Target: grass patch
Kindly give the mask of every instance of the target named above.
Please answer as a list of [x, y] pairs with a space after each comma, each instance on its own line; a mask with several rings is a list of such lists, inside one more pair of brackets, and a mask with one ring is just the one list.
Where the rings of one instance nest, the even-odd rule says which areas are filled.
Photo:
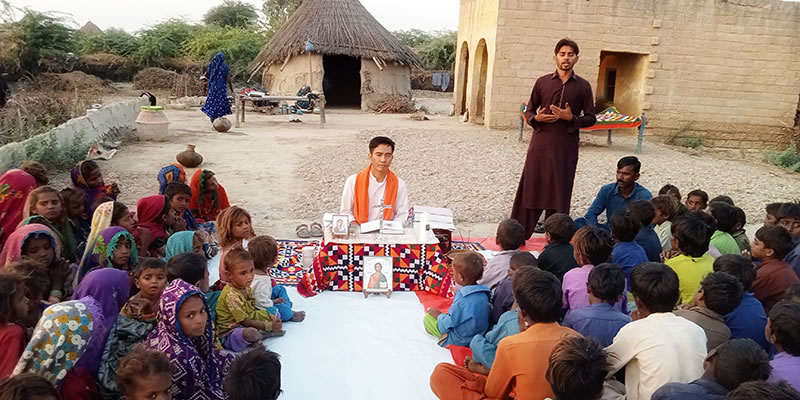
[[71, 143], [64, 145], [60, 145], [57, 140], [55, 134], [51, 132], [43, 137], [42, 140], [33, 140], [25, 144], [23, 152], [12, 153], [13, 164], [18, 165], [24, 160], [32, 160], [40, 162], [43, 166], [49, 170], [55, 170], [62, 171], [67, 170], [73, 166], [79, 161], [85, 158], [89, 145], [83, 143], [84, 133], [80, 132], [73, 137]]
[[800, 172], [800, 156], [795, 145], [792, 145], [782, 151], [768, 150], [764, 151], [764, 160], [770, 164], [791, 170], [795, 172]]
[[694, 149], [701, 147], [704, 143], [704, 138], [697, 136], [691, 136], [683, 137], [675, 135], [670, 135], [664, 142], [669, 145], [677, 146]]

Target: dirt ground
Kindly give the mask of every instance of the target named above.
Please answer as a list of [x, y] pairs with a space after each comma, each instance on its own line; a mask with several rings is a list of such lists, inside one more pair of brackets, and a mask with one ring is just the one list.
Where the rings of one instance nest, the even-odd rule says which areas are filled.
[[[398, 144], [393, 170], [408, 183], [410, 204], [451, 207], [455, 213], [460, 235], [466, 237], [493, 236], [497, 223], [509, 215], [527, 149], [528, 131], [524, 142], [517, 142], [518, 131], [488, 131], [484, 127], [460, 123], [457, 117], [431, 115], [429, 121], [413, 121], [406, 115], [378, 115], [352, 110], [328, 110], [327, 126], [319, 129], [319, 115], [305, 115], [301, 124], [288, 123], [289, 116], [271, 116], [249, 112], [246, 123], [226, 134], [214, 132], [207, 117], [197, 107], [186, 111], [167, 111], [171, 136], [167, 143], [135, 142], [124, 144], [113, 160], [100, 162], [106, 181], [117, 181], [122, 189], [120, 200], [133, 208], [140, 197], [157, 193], [156, 174], [161, 167], [175, 161], [175, 155], [191, 142], [206, 159], [201, 167], [216, 172], [232, 203], [246, 208], [253, 215], [256, 232], [287, 239], [293, 237], [297, 224], [319, 220], [324, 212], [337, 212], [344, 178], [366, 167], [369, 138], [376, 135], [391, 136]], [[703, 188], [711, 195], [728, 194], [745, 210], [751, 223], [761, 221], [765, 203], [800, 198], [800, 175], [760, 163], [757, 154], [736, 152], [704, 152], [691, 154], [658, 144], [645, 138], [641, 183], [655, 192], [667, 182], [677, 185], [685, 195], [690, 189]], [[635, 153], [635, 138], [618, 131], [612, 146], [605, 146], [605, 135], [584, 135], [573, 198], [572, 216], [582, 216], [602, 184], [612, 182], [617, 158]], [[448, 98], [432, 97], [420, 102], [440, 111], [447, 108]], [[57, 184], [66, 183], [69, 177], [63, 173], [53, 178]], [[195, 171], [187, 170], [188, 177]]]

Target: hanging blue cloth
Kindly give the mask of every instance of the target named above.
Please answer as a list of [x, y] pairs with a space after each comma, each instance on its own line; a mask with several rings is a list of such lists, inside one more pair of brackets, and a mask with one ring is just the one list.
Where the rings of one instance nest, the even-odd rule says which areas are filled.
[[208, 80], [208, 97], [202, 110], [210, 119], [212, 123], [218, 118], [223, 116], [232, 114], [230, 103], [227, 97], [227, 80], [231, 70], [225, 62], [223, 53], [216, 54], [209, 65], [206, 76]]

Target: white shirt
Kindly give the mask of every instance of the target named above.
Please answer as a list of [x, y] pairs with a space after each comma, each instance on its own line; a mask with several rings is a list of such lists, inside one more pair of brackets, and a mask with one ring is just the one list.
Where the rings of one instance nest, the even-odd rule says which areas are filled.
[[255, 274], [251, 286], [255, 299], [255, 304], [257, 309], [266, 310], [266, 309], [275, 306], [271, 298], [272, 288], [271, 279], [269, 275], [261, 275]]
[[[369, 175], [369, 186], [368, 190], [369, 198], [369, 216], [368, 221], [379, 220], [382, 210], [378, 207], [383, 204], [386, 188], [386, 179], [379, 183], [371, 172]], [[393, 218], [394, 221], [401, 223], [405, 222], [408, 217], [409, 205], [406, 183], [398, 177], [397, 197], [395, 203]], [[340, 209], [340, 214], [345, 214], [354, 217], [353, 207], [354, 209], [355, 185], [357, 173], [347, 178], [343, 190]]]
[[645, 318], [627, 324], [618, 332], [611, 345], [606, 348], [611, 360], [611, 370], [609, 377], [625, 367], [626, 394], [628, 400], [649, 400], [655, 391], [668, 382], [688, 383], [701, 377], [704, 372], [704, 360], [707, 354], [705, 333], [699, 326], [688, 320], [671, 313], [654, 313]]

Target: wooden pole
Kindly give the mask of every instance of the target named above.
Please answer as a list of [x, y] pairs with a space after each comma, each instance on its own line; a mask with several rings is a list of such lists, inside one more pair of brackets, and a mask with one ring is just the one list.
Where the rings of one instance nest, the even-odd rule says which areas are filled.
[[307, 83], [309, 87], [312, 87], [312, 81], [313, 77], [312, 64], [311, 52], [308, 52], [308, 60], [309, 76], [308, 81]]

